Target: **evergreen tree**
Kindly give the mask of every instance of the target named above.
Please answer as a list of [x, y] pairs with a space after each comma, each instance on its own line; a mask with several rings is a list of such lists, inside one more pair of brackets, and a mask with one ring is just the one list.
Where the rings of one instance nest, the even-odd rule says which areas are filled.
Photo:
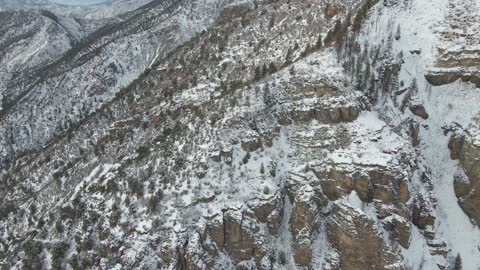
[[273, 15], [270, 17], [269, 26], [268, 28], [271, 29], [274, 27], [275, 21], [275, 16]]
[[286, 55], [285, 60], [284, 66], [287, 66], [291, 64], [292, 62], [292, 50], [293, 49], [289, 48]]
[[401, 39], [401, 29], [399, 24], [397, 27], [397, 28], [395, 36], [395, 38], [397, 41]]
[[416, 78], [414, 78], [410, 87], [411, 90], [413, 95], [416, 95], [418, 92], [418, 86]]
[[323, 46], [322, 37], [321, 33], [318, 37], [315, 45], [316, 49], [319, 49]]
[[371, 74], [368, 86], [368, 95], [371, 102], [374, 103], [376, 102], [377, 92], [376, 84], [376, 80], [374, 74]]
[[254, 75], [254, 79], [256, 80], [260, 80], [262, 77], [262, 73], [261, 68], [257, 66], [258, 67], [255, 67]]
[[268, 73], [268, 68], [266, 64], [264, 64], [262, 68], [262, 77], [265, 77]]
[[267, 83], [264, 87], [263, 99], [265, 104], [268, 106], [270, 106], [272, 102], [271, 101], [271, 97], [269, 84]]
[[460, 254], [457, 254], [456, 260], [455, 261], [454, 270], [461, 270], [463, 269], [462, 264], [462, 260]]
[[303, 58], [307, 56], [311, 50], [311, 48], [310, 44], [307, 44], [304, 51], [302, 52], [301, 57]]

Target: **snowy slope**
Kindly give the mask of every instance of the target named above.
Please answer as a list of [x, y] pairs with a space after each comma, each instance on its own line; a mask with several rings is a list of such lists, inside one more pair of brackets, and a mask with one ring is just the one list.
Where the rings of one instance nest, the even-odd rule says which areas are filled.
[[115, 0], [104, 3], [93, 5], [80, 5], [76, 6], [72, 5], [64, 5], [46, 0], [0, 0], [0, 10], [21, 9], [25, 10], [32, 9], [44, 9], [58, 14], [74, 16], [79, 18], [91, 20], [99, 20], [111, 18], [134, 10], [152, 1], [153, 0]]
[[[436, 66], [439, 56], [439, 48], [452, 48], [450, 43], [457, 42], [456, 46], [468, 47], [466, 40], [456, 39], [446, 42], [443, 37], [443, 33], [450, 30], [447, 19], [453, 7], [466, 13], [475, 14], [479, 9], [477, 5], [468, 1], [436, 1], [407, 1], [392, 8], [377, 8], [367, 23], [360, 39], [371, 45], [378, 44], [392, 36], [400, 29], [400, 38], [393, 40], [392, 55], [403, 54], [403, 62], [398, 79], [408, 85], [415, 81], [419, 90], [410, 100], [423, 105], [430, 116], [427, 120], [416, 117], [420, 125], [419, 161], [429, 172], [432, 179], [433, 193], [437, 201], [435, 230], [436, 238], [445, 242], [449, 250], [448, 261], [453, 264], [458, 253], [463, 259], [463, 269], [480, 269], [480, 230], [463, 211], [459, 206], [453, 188], [454, 175], [458, 167], [458, 162], [450, 159], [450, 151], [447, 147], [449, 138], [444, 132], [444, 128], [455, 123], [467, 127], [480, 112], [480, 93], [475, 85], [459, 81], [443, 86], [431, 86], [424, 76]], [[411, 111], [401, 112], [389, 96], [377, 105], [379, 109], [391, 122], [391, 126], [402, 126], [408, 118], [412, 117]], [[425, 247], [424, 243], [412, 244], [411, 250], [405, 250], [405, 257], [414, 269], [421, 269], [420, 265], [430, 270], [439, 262], [419, 255]], [[412, 240], [422, 242], [422, 237], [417, 237]], [[422, 53], [410, 53], [415, 50]]]
[[0, 38], [0, 113], [2, 110], [2, 97], [6, 90], [10, 81], [18, 74], [23, 72], [27, 73], [37, 67], [54, 61], [67, 51], [80, 42], [87, 35], [87, 31], [79, 21], [69, 17], [55, 15], [47, 11], [41, 10], [36, 11], [8, 11], [0, 12], [0, 19], [1, 23], [0, 30], [2, 34]]
[[109, 23], [91, 34], [57, 60], [38, 66], [32, 71], [24, 71], [24, 76], [16, 76], [3, 84], [4, 88], [0, 90], [3, 95], [3, 110], [0, 116], [1, 128], [0, 140], [3, 145], [0, 151], [4, 163], [13, 157], [44, 145], [60, 133], [73, 126], [107, 102], [114, 98], [116, 94], [143, 73], [148, 66], [156, 59], [164, 56], [171, 50], [182, 44], [213, 23], [223, 7], [223, 1], [200, 1], [192, 3], [188, 1], [166, 1], [158, 0], [135, 11], [122, 16], [121, 20]]

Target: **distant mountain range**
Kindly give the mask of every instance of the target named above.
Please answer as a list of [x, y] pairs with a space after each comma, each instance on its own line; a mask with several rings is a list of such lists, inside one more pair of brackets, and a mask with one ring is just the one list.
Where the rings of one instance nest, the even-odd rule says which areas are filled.
[[[33, 9], [45, 9], [59, 14], [68, 15], [94, 20], [109, 18], [134, 10], [151, 1], [152, 0], [110, 0], [102, 3], [91, 5], [81, 5], [75, 6], [60, 4], [55, 1], [43, 0], [0, 0], [0, 11], [4, 10]], [[69, 1], [73, 3], [74, 1]]]

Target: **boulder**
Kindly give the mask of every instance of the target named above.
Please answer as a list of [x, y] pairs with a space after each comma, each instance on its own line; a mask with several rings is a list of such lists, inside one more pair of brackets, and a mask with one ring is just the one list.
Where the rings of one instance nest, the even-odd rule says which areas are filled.
[[409, 106], [410, 111], [415, 115], [422, 118], [423, 119], [427, 119], [429, 118], [429, 114], [426, 111], [425, 107], [422, 105], [411, 105], [413, 106]]
[[449, 150], [450, 148], [450, 153], [451, 159], [456, 160], [460, 158], [461, 153], [462, 149], [465, 139], [464, 135], [460, 133], [454, 132], [451, 136], [448, 145]]
[[461, 198], [467, 196], [470, 192], [471, 191], [470, 182], [467, 175], [466, 175], [464, 170], [460, 167], [455, 174], [454, 177], [454, 190], [457, 197], [457, 198]]
[[389, 231], [394, 240], [398, 242], [402, 247], [408, 249], [410, 245], [411, 232], [411, 228], [409, 222], [402, 217], [396, 215], [392, 215], [383, 220], [383, 225], [386, 230]]
[[250, 208], [253, 212], [256, 218], [261, 222], [267, 224], [269, 232], [273, 235], [277, 235], [280, 227], [282, 218], [283, 218], [284, 200], [283, 201], [284, 193], [278, 192], [272, 195], [256, 198], [248, 202]]

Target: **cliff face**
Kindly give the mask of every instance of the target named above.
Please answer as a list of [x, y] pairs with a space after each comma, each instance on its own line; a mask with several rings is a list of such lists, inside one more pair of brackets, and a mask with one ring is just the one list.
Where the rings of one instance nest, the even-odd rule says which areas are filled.
[[427, 80], [434, 85], [440, 85], [452, 83], [459, 79], [466, 82], [471, 82], [480, 88], [480, 72], [478, 68], [480, 65], [479, 52], [479, 38], [476, 32], [480, 23], [478, 19], [478, 1], [473, 1], [457, 0], [448, 2], [448, 10], [445, 15], [444, 23], [440, 29], [440, 38], [442, 42], [437, 47], [437, 61], [435, 66], [426, 75]]
[[[297, 1], [206, 1], [155, 2], [123, 17], [126, 21], [107, 26], [35, 73], [12, 79], [3, 97], [12, 106], [1, 115], [4, 163], [0, 183], [0, 260], [6, 268], [117, 269], [451, 269], [461, 260], [464, 269], [477, 269], [480, 265], [479, 199], [478, 138], [480, 92], [472, 80], [436, 80], [430, 75], [447, 76], [451, 72], [469, 73], [478, 66], [463, 61], [474, 46], [475, 34], [469, 29], [478, 22], [466, 15], [479, 11], [475, 3], [456, 1], [413, 0], [405, 1], [319, 0]], [[69, 125], [63, 126], [62, 117], [73, 119]], [[461, 10], [465, 16], [453, 16]]]

